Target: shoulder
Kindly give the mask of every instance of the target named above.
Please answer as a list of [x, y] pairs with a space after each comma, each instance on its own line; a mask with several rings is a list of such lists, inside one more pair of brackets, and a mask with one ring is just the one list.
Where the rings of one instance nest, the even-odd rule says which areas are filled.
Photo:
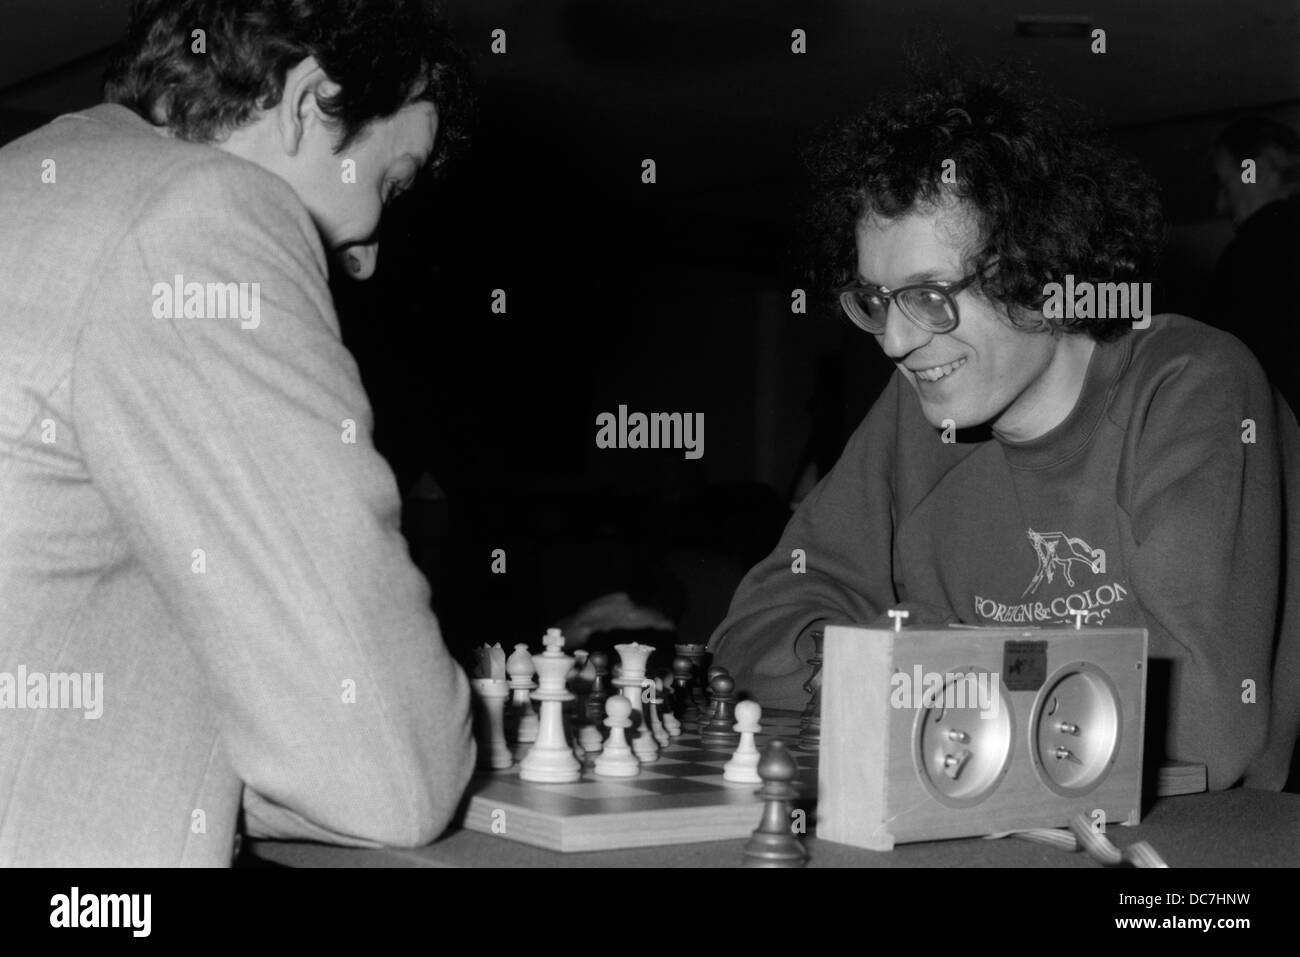
[[212, 255], [233, 254], [265, 260], [296, 259], [299, 267], [325, 276], [327, 270], [323, 246], [308, 211], [285, 181], [252, 163], [212, 149], [183, 156], [157, 171], [156, 186], [140, 201], [125, 229], [140, 241], [155, 243], [162, 238], [202, 250], [213, 250]]
[[1152, 317], [1150, 329], [1130, 331], [1130, 360], [1122, 378], [1125, 391], [1138, 394], [1152, 394], [1160, 390], [1176, 399], [1180, 394], [1219, 392], [1224, 395], [1267, 394], [1269, 388], [1267, 378], [1258, 360], [1248, 347], [1229, 332], [1181, 315], [1166, 314]]
[[1131, 331], [1129, 362], [1114, 384], [1107, 412], [1111, 422], [1124, 436], [1125, 460], [1141, 474], [1187, 468], [1210, 469], [1210, 463], [1218, 463], [1225, 475], [1240, 467], [1241, 456], [1249, 450], [1243, 441], [1244, 428], [1255, 434], [1261, 448], [1275, 440], [1273, 389], [1254, 354], [1233, 335], [1180, 315], [1153, 316], [1150, 329]]
[[[310, 215], [288, 183], [269, 171], [212, 146], [181, 141], [165, 136], [128, 109], [114, 104], [103, 104], [80, 113], [62, 116], [0, 150], [0, 187], [19, 227], [30, 230], [39, 244], [41, 236], [78, 251], [78, 256], [96, 256], [95, 249], [133, 242], [176, 241], [175, 232], [216, 245], [236, 234], [246, 246], [250, 232], [273, 236], [276, 245], [294, 248], [325, 271], [324, 251]], [[52, 182], [41, 182], [42, 164], [51, 166]]]

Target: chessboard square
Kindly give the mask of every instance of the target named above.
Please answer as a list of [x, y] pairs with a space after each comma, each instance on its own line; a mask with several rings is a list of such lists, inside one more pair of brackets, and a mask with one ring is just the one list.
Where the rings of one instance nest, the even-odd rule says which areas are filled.
[[701, 783], [706, 783], [711, 786], [744, 791], [748, 789], [749, 793], [756, 793], [761, 784], [733, 782], [726, 780], [721, 773], [716, 773], [705, 776], [699, 776], [681, 779], [679, 780]]
[[708, 760], [716, 758], [719, 754], [724, 752], [712, 751], [701, 748], [675, 750], [672, 754], [672, 758], [677, 761], [684, 762], [698, 762], [702, 760]]
[[[655, 771], [663, 778], [678, 780], [688, 777], [698, 776], [708, 773], [710, 764], [703, 762], [683, 762], [664, 767], [655, 767]], [[724, 762], [720, 762], [716, 766], [720, 768]]]
[[717, 782], [721, 779], [716, 776], [711, 778], [696, 776], [638, 780], [638, 789], [643, 792], [666, 795], [682, 795], [709, 791], [717, 787]]
[[684, 763], [680, 755], [676, 754], [670, 755], [665, 755], [661, 753], [655, 761], [643, 766], [648, 767], [657, 768]]

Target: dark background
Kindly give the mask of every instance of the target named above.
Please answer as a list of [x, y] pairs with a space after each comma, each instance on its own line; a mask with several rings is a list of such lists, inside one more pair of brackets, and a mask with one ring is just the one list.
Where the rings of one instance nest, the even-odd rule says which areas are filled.
[[[849, 0], [697, 2], [693, 0], [456, 0], [446, 6], [458, 36], [471, 53], [482, 102], [471, 152], [397, 204], [382, 236], [379, 271], [370, 283], [335, 282], [340, 316], [376, 409], [376, 445], [391, 461], [405, 495], [407, 529], [453, 646], [528, 640], [583, 601], [620, 588], [678, 618], [681, 637], [704, 641], [742, 571], [770, 549], [786, 518], [794, 480], [809, 457], [829, 463], [890, 372], [874, 343], [826, 310], [791, 315], [790, 290], [802, 285], [793, 243], [802, 179], [799, 156], [815, 132], [903, 81], [903, 46], [941, 39], [959, 58], [1028, 62], [1051, 89], [1102, 115], [1117, 140], [1141, 158], [1160, 181], [1171, 229], [1159, 306], [1198, 316], [1214, 261], [1231, 235], [1230, 223], [1216, 219], [1208, 147], [1226, 121], [1251, 112], [1300, 126], [1300, 9], [1294, 1], [1108, 0], [1081, 6], [1036, 0], [915, 0], [904, 5]], [[122, 28], [127, 0], [3, 0], [0, 19], [0, 144], [68, 110], [96, 103], [106, 52]], [[622, 404], [635, 411], [704, 412], [705, 456], [692, 462], [675, 450], [597, 450], [595, 417]], [[1018, 17], [1077, 14], [1087, 11], [1082, 37], [1017, 37]], [[1091, 27], [1107, 30], [1107, 53], [1089, 52]], [[489, 573], [493, 548], [507, 550], [507, 575]], [[507, 54], [490, 54], [491, 30], [506, 30]], [[807, 31], [807, 54], [789, 50], [794, 28]], [[489, 310], [496, 287], [508, 294], [507, 315]], [[640, 182], [645, 157], [657, 162], [657, 184]]]

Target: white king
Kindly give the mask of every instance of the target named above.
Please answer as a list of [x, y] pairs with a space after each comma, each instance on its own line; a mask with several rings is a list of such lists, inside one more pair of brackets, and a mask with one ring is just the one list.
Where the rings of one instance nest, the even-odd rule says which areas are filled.
[[566, 690], [566, 678], [575, 660], [563, 653], [564, 638], [560, 630], [552, 627], [543, 638], [545, 653], [532, 656], [538, 677], [538, 689], [532, 693], [533, 700], [540, 702], [540, 724], [537, 739], [520, 765], [520, 777], [526, 781], [542, 783], [568, 783], [578, 781], [581, 775], [581, 765], [574, 756], [571, 744], [567, 741], [563, 721], [562, 707], [564, 702], [573, 700], [574, 695]]

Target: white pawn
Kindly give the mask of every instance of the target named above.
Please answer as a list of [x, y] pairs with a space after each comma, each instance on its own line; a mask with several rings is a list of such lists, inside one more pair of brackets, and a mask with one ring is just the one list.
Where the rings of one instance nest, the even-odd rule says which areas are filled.
[[604, 747], [603, 737], [598, 726], [593, 723], [581, 726], [578, 736], [578, 746], [584, 753], [580, 756], [580, 760], [587, 760], [589, 756], [599, 754]]
[[632, 725], [630, 718], [632, 706], [625, 696], [617, 695], [607, 699], [605, 706], [607, 716], [604, 723], [611, 730], [602, 752], [595, 762], [594, 770], [596, 775], [606, 777], [631, 777], [640, 774], [640, 763], [627, 743], [624, 730]]
[[510, 724], [514, 734], [514, 745], [530, 744], [536, 741], [541, 721], [533, 707], [530, 692], [538, 687], [532, 679], [536, 671], [533, 659], [526, 644], [518, 643], [507, 660], [506, 669], [509, 676], [509, 687], [513, 693], [510, 709]]
[[756, 701], [746, 700], [738, 703], [735, 708], [736, 722], [733, 729], [741, 735], [740, 742], [733, 756], [724, 767], [723, 777], [726, 781], [748, 784], [761, 784], [762, 780], [757, 771], [760, 758], [760, 754], [755, 745], [755, 734], [760, 732], [761, 707]]

